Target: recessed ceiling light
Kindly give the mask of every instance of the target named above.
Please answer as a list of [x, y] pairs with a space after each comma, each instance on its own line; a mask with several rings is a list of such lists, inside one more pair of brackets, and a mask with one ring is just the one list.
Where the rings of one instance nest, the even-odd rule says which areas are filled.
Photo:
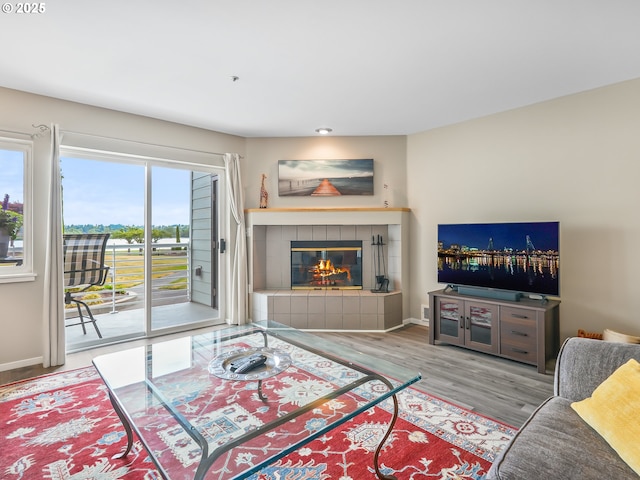
[[330, 134], [328, 133], [332, 132], [332, 129], [327, 127], [322, 127], [324, 128], [319, 128], [315, 130], [317, 134], [325, 135]]

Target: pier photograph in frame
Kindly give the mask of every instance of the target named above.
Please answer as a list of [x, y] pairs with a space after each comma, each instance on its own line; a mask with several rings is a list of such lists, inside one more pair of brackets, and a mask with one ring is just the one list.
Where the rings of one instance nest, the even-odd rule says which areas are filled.
[[279, 196], [312, 196], [321, 197], [347, 195], [373, 195], [373, 159], [346, 159], [342, 160], [280, 160], [278, 166], [278, 190]]

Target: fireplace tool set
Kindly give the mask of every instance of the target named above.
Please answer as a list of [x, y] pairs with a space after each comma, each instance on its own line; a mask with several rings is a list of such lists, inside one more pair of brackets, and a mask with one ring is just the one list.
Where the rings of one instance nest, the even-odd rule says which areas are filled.
[[373, 256], [375, 271], [376, 287], [370, 291], [376, 293], [388, 293], [389, 289], [389, 280], [386, 275], [386, 266], [384, 256], [384, 243], [381, 235], [377, 235], [372, 237]]

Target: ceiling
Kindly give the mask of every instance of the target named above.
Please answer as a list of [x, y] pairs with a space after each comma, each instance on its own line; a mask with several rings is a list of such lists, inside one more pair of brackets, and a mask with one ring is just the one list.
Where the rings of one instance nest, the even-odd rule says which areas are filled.
[[300, 0], [193, 0], [181, 2], [162, 0], [45, 0], [43, 13], [0, 13], [0, 86], [248, 137], [311, 136], [318, 127], [331, 126], [333, 135], [403, 135], [419, 132], [635, 78], [640, 78], [640, 3], [636, 0], [327, 0], [315, 2]]

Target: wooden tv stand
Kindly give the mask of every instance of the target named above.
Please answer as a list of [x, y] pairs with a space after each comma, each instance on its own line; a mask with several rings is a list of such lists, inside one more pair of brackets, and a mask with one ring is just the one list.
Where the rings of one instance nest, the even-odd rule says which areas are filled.
[[460, 294], [454, 291], [437, 290], [429, 293], [429, 343], [433, 345], [437, 341], [475, 350], [537, 366], [538, 373], [546, 373], [546, 363], [549, 359], [556, 358], [560, 346], [559, 331], [559, 300], [549, 300], [543, 301], [524, 298], [517, 301], [508, 301]]

